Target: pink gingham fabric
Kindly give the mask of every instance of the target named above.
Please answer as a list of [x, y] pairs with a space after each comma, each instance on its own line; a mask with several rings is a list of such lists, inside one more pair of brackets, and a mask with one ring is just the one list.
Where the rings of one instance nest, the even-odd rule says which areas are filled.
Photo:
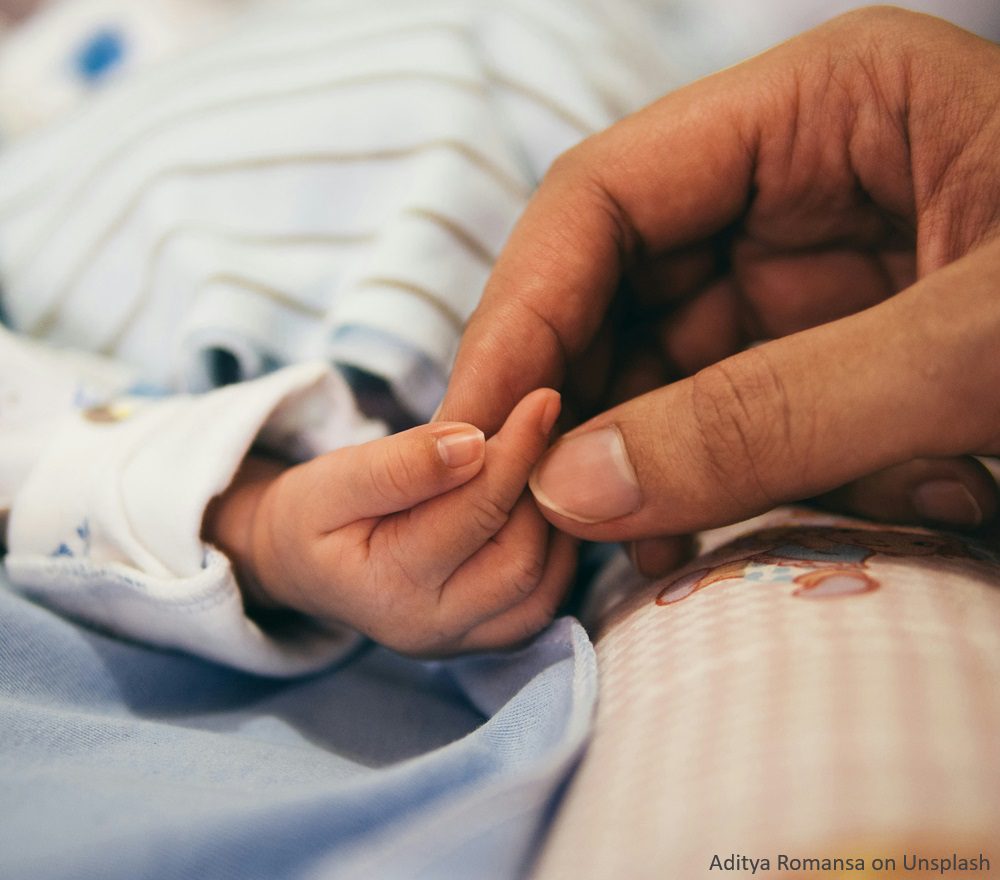
[[[944, 876], [1000, 876], [1000, 566], [990, 551], [950, 536], [868, 525], [788, 508], [704, 537], [702, 556], [665, 582], [647, 582], [631, 574], [623, 557], [603, 577], [603, 591], [625, 596], [597, 626], [600, 696], [594, 740], [568, 793], [535, 873], [536, 880], [616, 878], [678, 880], [755, 876], [746, 861], [742, 870], [712, 869], [713, 857], [769, 858], [771, 873], [758, 861], [756, 876], [800, 876], [777, 868], [777, 856], [864, 858], [869, 871], [801, 872], [810, 877], [924, 877], [901, 868], [903, 854], [985, 856], [993, 869]], [[844, 584], [861, 569], [875, 587], [856, 592], [812, 594], [790, 579], [839, 567], [837, 562], [796, 559], [796, 535], [822, 536], [827, 529], [849, 545], [852, 533], [879, 550], [863, 549], [834, 584]], [[711, 583], [670, 604], [656, 603], [685, 573], [740, 568], [749, 557], [742, 576]], [[871, 858], [896, 856], [898, 871], [870, 872]]]

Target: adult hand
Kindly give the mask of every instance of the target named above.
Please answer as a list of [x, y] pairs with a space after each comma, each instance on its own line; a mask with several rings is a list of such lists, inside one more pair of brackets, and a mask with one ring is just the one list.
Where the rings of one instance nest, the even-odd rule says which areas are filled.
[[[468, 420], [492, 432], [526, 390], [591, 375], [636, 387], [631, 377], [656, 377], [657, 388], [598, 415], [565, 436], [536, 469], [531, 486], [547, 518], [568, 533], [595, 540], [649, 539], [729, 523], [780, 503], [829, 493], [840, 504], [870, 517], [974, 527], [995, 516], [998, 489], [986, 469], [971, 456], [1000, 452], [1000, 48], [939, 20], [891, 8], [849, 14], [764, 54], [669, 95], [568, 152], [554, 164], [504, 250], [460, 348], [441, 418]], [[643, 370], [631, 373], [608, 355], [608, 338], [633, 342], [637, 326], [654, 347], [642, 352]], [[676, 560], [675, 543], [649, 540], [638, 543], [640, 568], [651, 574]], [[621, 309], [623, 280], [632, 294]]]

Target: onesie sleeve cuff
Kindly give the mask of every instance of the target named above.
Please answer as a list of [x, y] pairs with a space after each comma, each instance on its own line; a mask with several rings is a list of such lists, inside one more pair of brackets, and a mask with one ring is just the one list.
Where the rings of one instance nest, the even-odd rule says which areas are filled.
[[280, 631], [263, 628], [247, 615], [229, 559], [199, 538], [206, 504], [226, 488], [254, 442], [298, 459], [350, 443], [363, 442], [385, 432], [382, 425], [360, 416], [346, 382], [320, 362], [286, 368], [261, 379], [197, 395], [182, 395], [156, 400], [122, 398], [99, 408], [69, 414], [59, 422], [13, 501], [8, 530], [7, 572], [11, 583], [21, 591], [63, 613], [114, 634], [161, 647], [177, 649], [261, 675], [288, 676], [314, 671], [342, 658], [362, 641], [354, 631], [325, 627], [302, 617], [285, 623]]

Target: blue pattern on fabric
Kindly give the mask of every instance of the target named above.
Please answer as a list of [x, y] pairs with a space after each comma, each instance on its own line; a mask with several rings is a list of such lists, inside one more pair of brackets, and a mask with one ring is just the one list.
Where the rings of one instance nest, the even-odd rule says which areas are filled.
[[106, 27], [92, 33], [80, 46], [73, 59], [74, 69], [79, 77], [89, 83], [95, 83], [101, 80], [115, 68], [120, 65], [125, 55], [126, 46], [124, 36], [120, 30], [112, 27]]

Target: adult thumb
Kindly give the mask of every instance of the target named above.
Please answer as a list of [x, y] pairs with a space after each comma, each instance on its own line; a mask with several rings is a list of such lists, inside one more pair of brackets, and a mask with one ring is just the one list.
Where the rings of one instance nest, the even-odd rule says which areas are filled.
[[628, 540], [689, 532], [733, 522], [782, 503], [818, 495], [867, 474], [918, 457], [942, 457], [969, 453], [996, 454], [1000, 425], [994, 400], [1000, 377], [995, 341], [1000, 337], [1000, 301], [995, 290], [1000, 267], [1000, 242], [995, 242], [926, 277], [903, 292], [863, 312], [752, 348], [711, 366], [696, 375], [633, 400], [599, 416], [562, 438], [537, 466], [530, 481], [536, 500], [549, 520], [564, 531], [593, 541]]

